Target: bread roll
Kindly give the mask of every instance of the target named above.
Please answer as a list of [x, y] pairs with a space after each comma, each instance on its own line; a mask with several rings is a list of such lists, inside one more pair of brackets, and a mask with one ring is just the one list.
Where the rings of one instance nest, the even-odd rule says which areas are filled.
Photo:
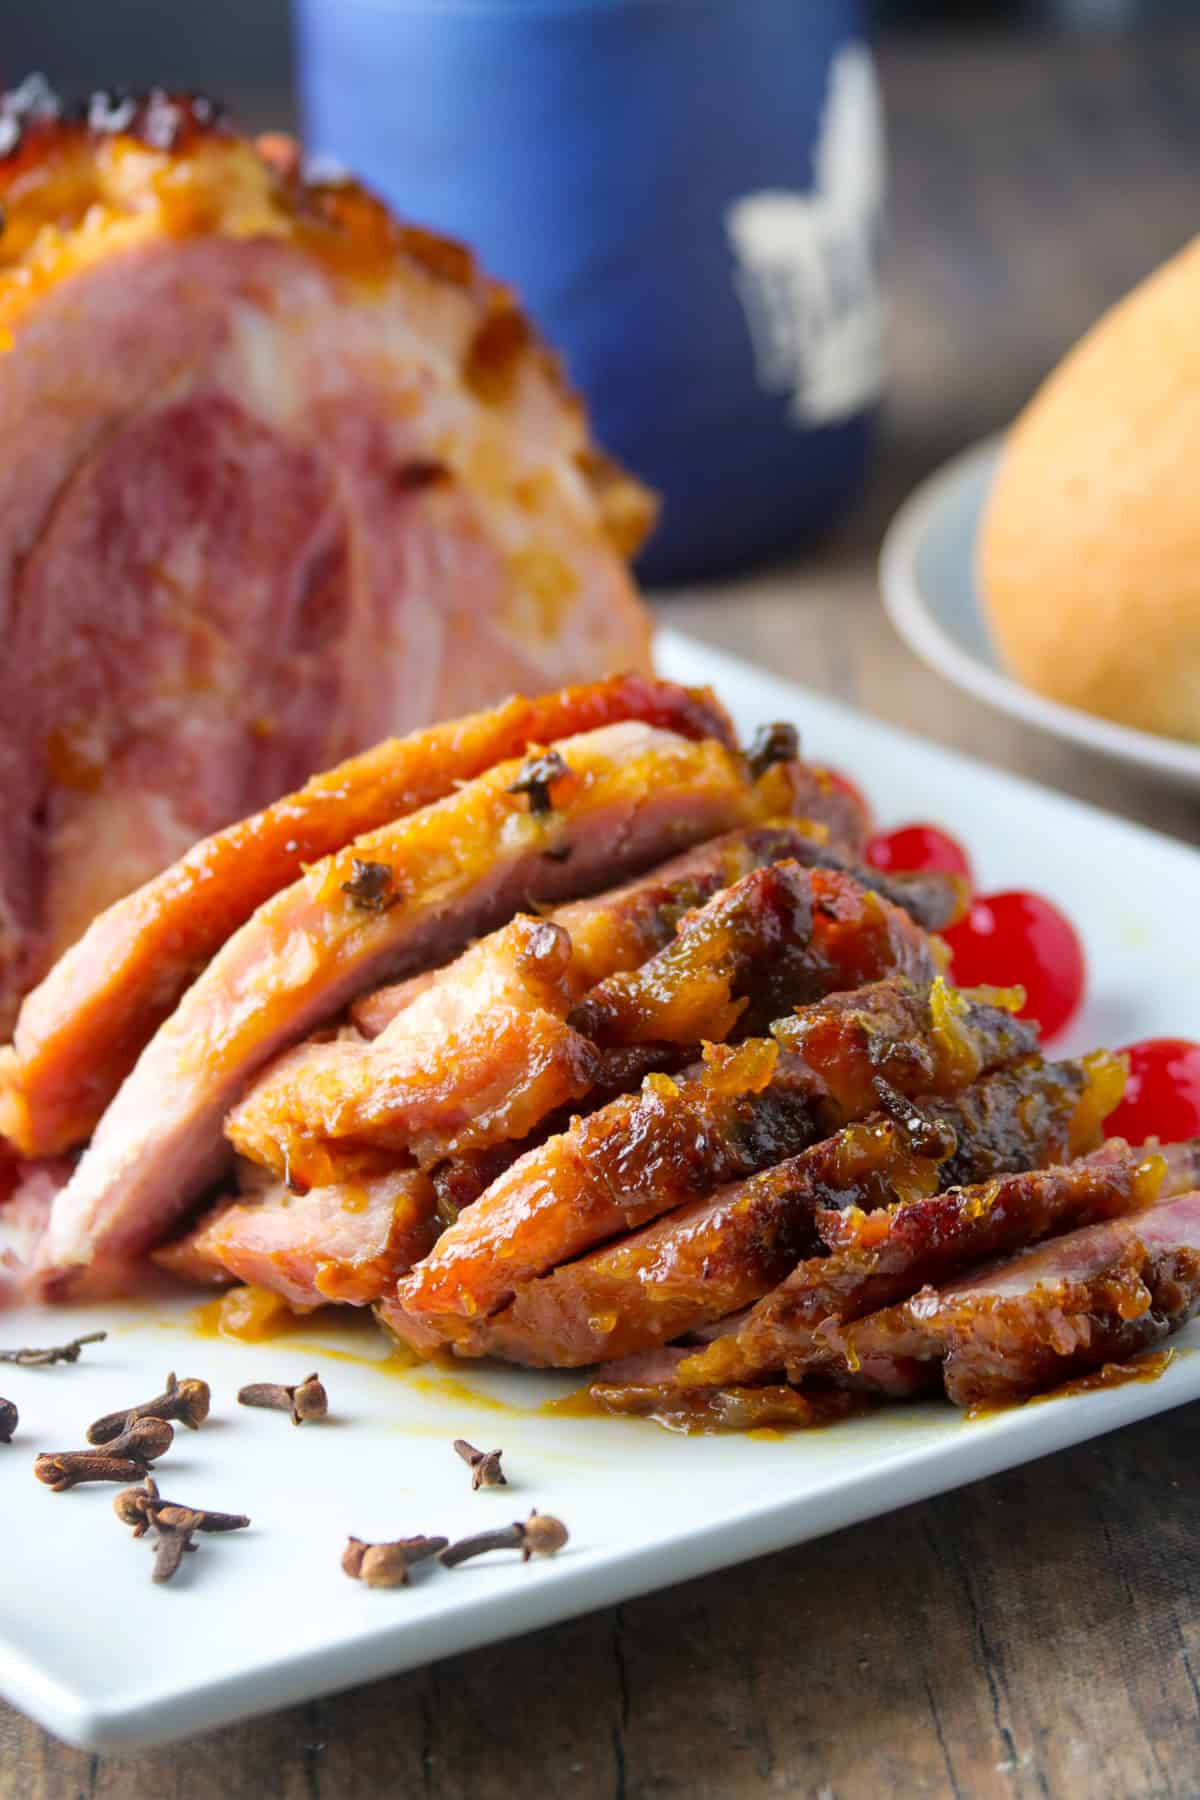
[[1112, 720], [1179, 739], [1200, 742], [1200, 242], [1197, 238], [1100, 319], [1046, 381], [1013, 427], [988, 504], [978, 552], [978, 577], [994, 639], [1011, 672], [1040, 694]]

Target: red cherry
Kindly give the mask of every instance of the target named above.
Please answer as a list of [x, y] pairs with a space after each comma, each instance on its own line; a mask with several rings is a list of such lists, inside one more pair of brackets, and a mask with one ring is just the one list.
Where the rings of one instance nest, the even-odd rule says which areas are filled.
[[866, 844], [865, 861], [882, 872], [907, 872], [932, 871], [959, 874], [972, 883], [972, 871], [967, 853], [955, 839], [938, 827], [923, 823], [912, 823], [888, 833], [875, 834]]
[[965, 920], [942, 933], [952, 950], [952, 978], [958, 986], [1023, 986], [1027, 997], [1019, 1016], [1038, 1021], [1047, 1040], [1061, 1031], [1079, 1010], [1086, 984], [1086, 965], [1080, 940], [1068, 919], [1047, 900], [1033, 893], [1013, 891], [975, 898]]
[[1170, 1143], [1200, 1134], [1200, 1044], [1185, 1039], [1159, 1038], [1133, 1043], [1123, 1053], [1129, 1061], [1129, 1076], [1123, 1100], [1105, 1122], [1106, 1133], [1122, 1137], [1135, 1146], [1153, 1136]]

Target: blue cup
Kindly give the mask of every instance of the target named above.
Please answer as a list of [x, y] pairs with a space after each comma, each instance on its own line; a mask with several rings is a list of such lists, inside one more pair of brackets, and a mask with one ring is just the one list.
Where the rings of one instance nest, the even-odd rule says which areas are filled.
[[879, 267], [884, 171], [881, 113], [859, 0], [295, 0], [301, 102], [308, 148], [346, 163], [406, 217], [468, 241], [491, 272], [514, 285], [589, 402], [598, 439], [663, 495], [663, 519], [640, 564], [647, 578], [674, 580], [714, 572], [784, 545], [830, 520], [854, 493], [867, 456], [882, 376]]

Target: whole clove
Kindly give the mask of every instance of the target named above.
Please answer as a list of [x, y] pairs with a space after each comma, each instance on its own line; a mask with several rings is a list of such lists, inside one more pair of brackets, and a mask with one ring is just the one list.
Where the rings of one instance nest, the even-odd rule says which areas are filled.
[[161, 1523], [157, 1518], [154, 1522], [155, 1542], [154, 1546], [155, 1552], [151, 1579], [157, 1584], [164, 1584], [172, 1578], [181, 1566], [184, 1554], [197, 1549], [190, 1531]]
[[409, 1572], [414, 1565], [437, 1556], [448, 1547], [448, 1539], [443, 1536], [420, 1536], [372, 1545], [353, 1536], [348, 1539], [341, 1560], [342, 1568], [350, 1578], [360, 1580], [371, 1588], [389, 1588], [409, 1585]]
[[788, 723], [777, 722], [758, 727], [749, 749], [745, 754], [751, 776], [757, 780], [770, 768], [778, 763], [795, 760], [799, 755], [799, 738], [795, 727]]
[[174, 1437], [173, 1426], [167, 1421], [152, 1416], [133, 1420], [124, 1432], [104, 1444], [101, 1451], [73, 1451], [41, 1454], [36, 1458], [34, 1468], [37, 1478], [58, 1492], [85, 1482], [135, 1479], [148, 1474], [149, 1466], [169, 1449]]
[[517, 779], [505, 791], [512, 795], [526, 795], [529, 800], [529, 809], [532, 814], [544, 816], [553, 810], [551, 785], [571, 774], [570, 767], [557, 749], [551, 749], [526, 761], [519, 772]]
[[523, 1562], [528, 1562], [533, 1555], [553, 1555], [567, 1543], [569, 1534], [564, 1524], [553, 1516], [539, 1513], [534, 1510], [525, 1521], [515, 1521], [508, 1527], [478, 1534], [458, 1541], [441, 1553], [441, 1562], [448, 1567], [455, 1567], [478, 1555], [502, 1549], [521, 1549]]
[[460, 1439], [453, 1442], [453, 1450], [472, 1470], [471, 1491], [487, 1487], [505, 1486], [508, 1482], [502, 1470], [500, 1460], [503, 1453], [500, 1449], [483, 1452], [464, 1440]]
[[171, 1528], [181, 1528], [204, 1533], [221, 1533], [247, 1528], [251, 1520], [246, 1516], [189, 1507], [162, 1497], [153, 1477], [148, 1475], [141, 1485], [123, 1490], [113, 1499], [113, 1510], [121, 1522], [131, 1526], [135, 1537], [143, 1537], [152, 1524], [161, 1523]]
[[326, 1417], [328, 1412], [327, 1395], [317, 1373], [313, 1372], [300, 1383], [293, 1386], [269, 1383], [250, 1384], [240, 1389], [237, 1396], [239, 1404], [251, 1407], [287, 1411], [294, 1425]]
[[209, 1414], [211, 1398], [209, 1384], [191, 1377], [179, 1382], [173, 1370], [168, 1375], [163, 1393], [150, 1401], [114, 1412], [97, 1419], [86, 1431], [87, 1442], [94, 1445], [107, 1444], [119, 1437], [137, 1420], [150, 1418], [181, 1423], [196, 1430]]
[[148, 1467], [140, 1457], [114, 1457], [99, 1450], [56, 1453], [42, 1453], [35, 1458], [34, 1471], [37, 1478], [57, 1493], [90, 1482], [133, 1482], [145, 1476]]
[[17, 1406], [12, 1402], [6, 1399], [0, 1398], [0, 1443], [10, 1443], [19, 1423], [19, 1415]]
[[106, 1340], [107, 1332], [101, 1330], [83, 1335], [66, 1344], [44, 1348], [28, 1348], [0, 1350], [0, 1363], [7, 1363], [27, 1367], [42, 1367], [60, 1363], [73, 1363], [78, 1361], [83, 1347]]
[[382, 913], [394, 906], [400, 897], [396, 890], [394, 870], [389, 864], [360, 859], [352, 858], [352, 878], [342, 884], [342, 890], [358, 909], [372, 913]]
[[103, 1448], [105, 1454], [112, 1457], [127, 1457], [149, 1464], [159, 1459], [170, 1448], [174, 1438], [174, 1429], [171, 1423], [154, 1415], [133, 1420], [125, 1431], [117, 1437], [105, 1442]]
[[198, 1548], [193, 1540], [197, 1533], [218, 1533], [245, 1528], [251, 1523], [247, 1516], [219, 1513], [190, 1507], [162, 1498], [153, 1477], [147, 1476], [142, 1486], [127, 1488], [113, 1499], [114, 1512], [121, 1521], [132, 1526], [134, 1537], [140, 1537], [151, 1531], [154, 1538], [153, 1582], [162, 1584], [170, 1580], [181, 1566], [185, 1554]]

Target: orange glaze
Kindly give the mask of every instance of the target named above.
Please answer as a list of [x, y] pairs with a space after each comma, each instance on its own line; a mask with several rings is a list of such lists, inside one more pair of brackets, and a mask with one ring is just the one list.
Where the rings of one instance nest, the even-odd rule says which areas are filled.
[[1176, 1349], [1169, 1347], [1134, 1358], [1126, 1363], [1106, 1363], [1096, 1370], [1068, 1381], [1048, 1391], [1010, 1402], [982, 1403], [967, 1408], [966, 1420], [976, 1420], [1030, 1405], [1038, 1404], [1080, 1394], [1102, 1391], [1135, 1382], [1147, 1383], [1157, 1380], [1175, 1360], [1178, 1354]]
[[[419, 228], [402, 225], [369, 193], [354, 182], [306, 182], [298, 154], [280, 155], [281, 139], [251, 140], [238, 134], [228, 120], [201, 97], [156, 95], [99, 126], [57, 118], [25, 119], [20, 144], [0, 162], [0, 193], [13, 223], [0, 242], [0, 337], [42, 292], [91, 264], [108, 247], [142, 241], [157, 233], [180, 237], [210, 234], [274, 237], [292, 241], [341, 278], [378, 286], [404, 261], [449, 286], [477, 290], [487, 309], [488, 346], [498, 346], [515, 362], [535, 341], [506, 288], [479, 275], [469, 249]], [[499, 331], [493, 321], [513, 319], [523, 328]], [[156, 106], [161, 129], [148, 116]]]
[[[367, 1311], [333, 1306], [318, 1307], [307, 1313], [294, 1312], [281, 1297], [261, 1288], [249, 1286], [235, 1288], [193, 1310], [187, 1322], [196, 1336], [254, 1344], [294, 1339], [298, 1348], [310, 1348], [322, 1357], [366, 1367], [383, 1374], [407, 1374], [420, 1360], [403, 1343], [390, 1342]], [[346, 1347], [356, 1342], [378, 1348], [381, 1354]]]
[[803, 1393], [797, 1388], [781, 1384], [682, 1391], [658, 1384], [641, 1385], [636, 1380], [626, 1384], [597, 1383], [592, 1391], [609, 1413], [646, 1418], [667, 1429], [686, 1435], [713, 1435], [733, 1431], [742, 1435], [770, 1433], [773, 1438], [827, 1426], [872, 1408], [875, 1403], [859, 1395], [831, 1389]]
[[613, 1417], [611, 1413], [595, 1400], [589, 1386], [583, 1386], [557, 1399], [544, 1402], [539, 1409], [539, 1415], [550, 1418], [588, 1419]]
[[281, 1296], [257, 1287], [244, 1286], [233, 1288], [198, 1307], [190, 1316], [189, 1322], [197, 1335], [208, 1338], [222, 1338], [249, 1343], [265, 1342], [303, 1330], [308, 1331], [334, 1315], [334, 1308], [322, 1308], [303, 1314], [294, 1311]]

